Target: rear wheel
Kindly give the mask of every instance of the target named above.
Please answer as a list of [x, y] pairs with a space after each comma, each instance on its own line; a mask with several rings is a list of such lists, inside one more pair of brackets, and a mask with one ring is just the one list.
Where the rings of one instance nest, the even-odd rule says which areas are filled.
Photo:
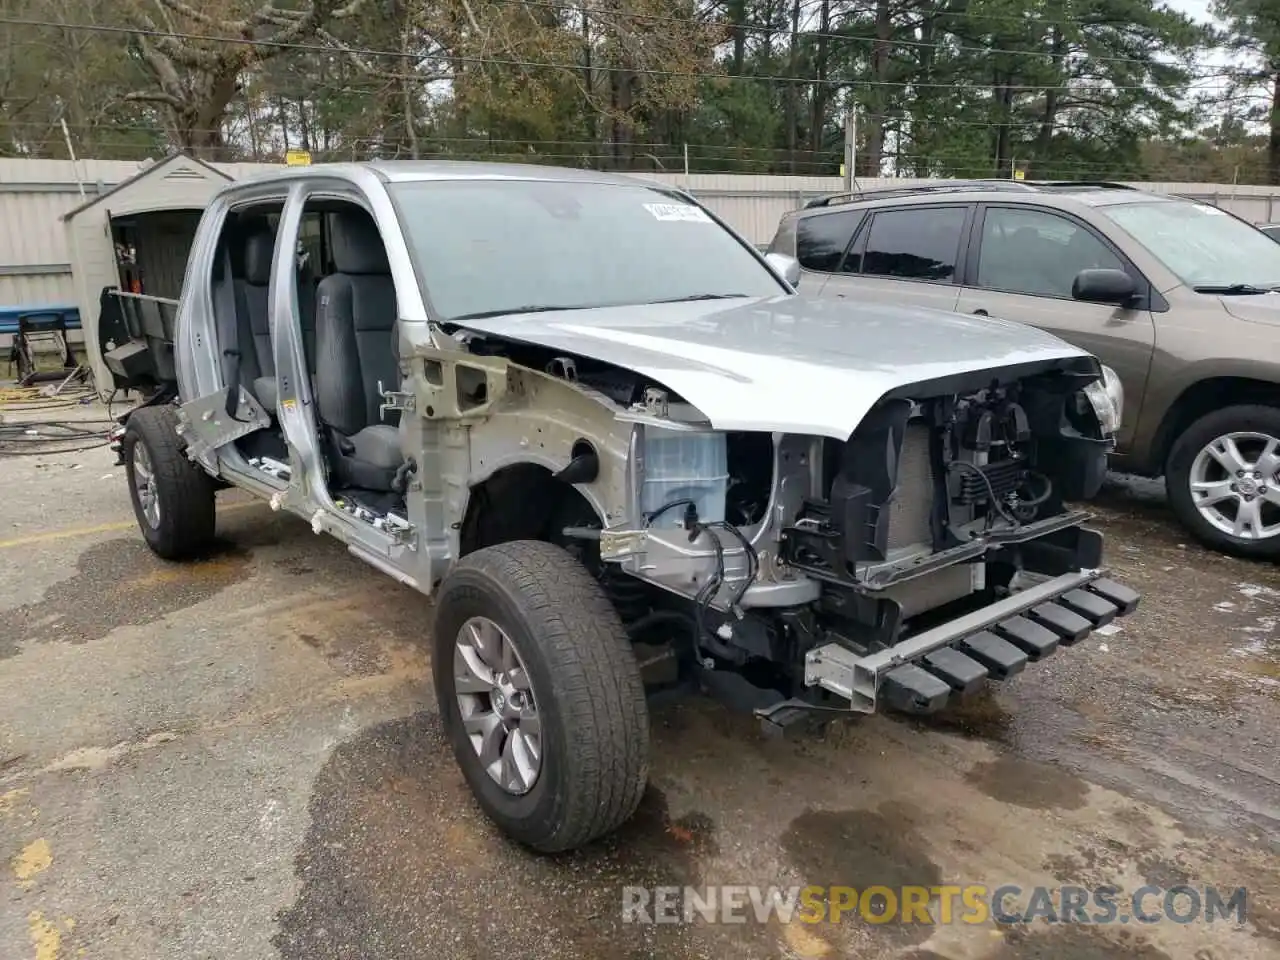
[[1196, 420], [1176, 439], [1167, 461], [1166, 482], [1170, 504], [1184, 525], [1199, 541], [1216, 550], [1243, 557], [1268, 558], [1280, 556], [1280, 408], [1243, 404], [1216, 411]]
[[144, 538], [153, 552], [167, 560], [185, 559], [206, 550], [213, 538], [215, 529], [215, 482], [204, 470], [187, 458], [177, 431], [177, 413], [169, 406], [142, 407], [130, 415], [121, 444], [135, 515]]
[[648, 778], [648, 715], [639, 671], [619, 617], [590, 573], [563, 549], [540, 541], [514, 541], [479, 550], [462, 559], [443, 582], [438, 599], [433, 646], [434, 683], [445, 730], [465, 779], [487, 815], [511, 838], [545, 853], [577, 848], [617, 828], [635, 812]]

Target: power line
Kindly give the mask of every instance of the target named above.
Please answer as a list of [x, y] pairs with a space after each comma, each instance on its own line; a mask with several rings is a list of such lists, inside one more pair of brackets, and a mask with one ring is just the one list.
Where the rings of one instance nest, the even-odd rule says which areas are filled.
[[[337, 56], [381, 57], [419, 62], [424, 60], [524, 68], [547, 68], [579, 71], [584, 68], [582, 63], [495, 58], [445, 54], [422, 54], [346, 46], [336, 47], [322, 44], [230, 37], [174, 31], [78, 23], [72, 24], [22, 18], [0, 17], [0, 24], [44, 28], [50, 28], [208, 43], [216, 43]], [[756, 74], [710, 74], [704, 71], [678, 71], [628, 66], [627, 72], [634, 75], [699, 80], [707, 79], [789, 83], [840, 88], [849, 87], [893, 87], [907, 89], [953, 89], [964, 85], [952, 83], [794, 77]], [[1073, 85], [1003, 84], [1000, 89], [1023, 92], [1078, 91], [1083, 83]], [[1120, 85], [1107, 83], [1100, 78], [1078, 78], [1081, 82], [1098, 81], [1104, 83], [1106, 92], [1148, 91], [1147, 85]], [[1233, 74], [1224, 73], [1218, 79], [1229, 80]]]
[[[1184, 171], [1189, 175], [1196, 174], [1201, 165], [1194, 160], [1160, 164], [1152, 168], [1121, 167], [1082, 161], [1046, 161], [1041, 163], [1046, 170], [1071, 170], [1088, 177], [1118, 180], [1149, 181], [1161, 179], [1188, 179], [1174, 176], [1175, 171]], [[919, 168], [943, 168], [949, 176], [974, 175], [990, 177], [995, 164], [964, 156], [888, 152], [884, 161], [892, 166], [902, 164]], [[615, 163], [620, 159], [613, 153], [548, 153], [528, 154], [521, 151], [455, 151], [421, 150], [418, 159], [496, 158], [501, 159], [519, 158], [543, 162], [566, 160], [608, 160]], [[742, 164], [748, 169], [774, 168], [796, 166], [808, 169], [819, 168], [823, 173], [812, 175], [833, 176], [840, 156], [834, 154], [830, 161], [791, 159], [784, 156], [772, 158], [735, 156], [731, 154], [692, 157], [700, 161]], [[642, 153], [625, 161], [630, 172], [679, 173], [680, 169], [653, 169], [644, 162], [645, 157]], [[29, 146], [61, 147], [65, 144], [58, 138], [30, 142]], [[683, 156], [677, 152], [656, 156], [678, 165]], [[236, 162], [280, 163], [279, 159], [235, 160]], [[331, 151], [345, 157], [354, 154], [351, 149]], [[900, 175], [886, 179], [911, 179], [912, 176]], [[135, 146], [132, 142], [118, 145], [127, 148]], [[716, 171], [694, 169], [693, 173]], [[281, 156], [281, 152], [271, 154], [273, 158]], [[723, 167], [720, 172], [734, 172]]]
[[[969, 120], [961, 118], [948, 118], [937, 123], [925, 122], [924, 126], [952, 127], [972, 127], [987, 129], [997, 126], [1007, 129], [1039, 129], [1043, 124], [1042, 120], [1019, 120], [1001, 123], [991, 120]], [[134, 131], [142, 133], [163, 133], [165, 125], [161, 122], [148, 123], [142, 122], [124, 123], [105, 121], [99, 122], [68, 123], [71, 130], [91, 132], [105, 129], [116, 131]], [[233, 115], [228, 118], [229, 123], [246, 123], [268, 129], [285, 125], [277, 117], [268, 116]], [[1061, 109], [1054, 129], [1071, 126], [1069, 121], [1076, 111], [1096, 111], [1094, 105], [1076, 105], [1068, 104]], [[57, 125], [55, 121], [0, 121], [0, 128], [27, 128], [48, 129]], [[911, 125], [921, 122], [908, 114], [889, 113], [883, 118], [886, 125], [893, 129], [901, 124]], [[326, 89], [340, 89], [339, 85], [327, 85], [322, 82], [310, 86], [303, 101], [289, 100], [296, 105], [315, 102], [317, 93]], [[482, 137], [445, 138], [463, 141], [488, 140], [492, 142], [535, 143], [552, 143], [546, 140], [513, 139], [508, 142]], [[188, 133], [218, 133], [215, 129], [189, 128]], [[598, 143], [598, 140], [556, 141], [562, 143], [585, 144]], [[253, 100], [246, 99], [244, 106], [250, 111], [253, 107]], [[743, 145], [745, 149], [774, 149], [766, 147], [752, 147]], [[1243, 96], [1232, 99], [1251, 99]], [[1251, 97], [1263, 97], [1262, 93]]]

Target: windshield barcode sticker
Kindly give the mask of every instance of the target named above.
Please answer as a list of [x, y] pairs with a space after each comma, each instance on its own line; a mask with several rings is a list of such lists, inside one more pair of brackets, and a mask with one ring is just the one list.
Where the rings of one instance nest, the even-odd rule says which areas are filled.
[[701, 208], [689, 204], [671, 203], [647, 203], [643, 205], [657, 220], [668, 221], [710, 222], [710, 219]]

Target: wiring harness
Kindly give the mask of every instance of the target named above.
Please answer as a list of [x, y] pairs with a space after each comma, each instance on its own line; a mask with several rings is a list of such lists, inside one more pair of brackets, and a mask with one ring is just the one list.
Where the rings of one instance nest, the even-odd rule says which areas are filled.
[[[726, 574], [723, 542], [717, 531], [723, 531], [739, 541], [743, 548], [747, 563], [747, 570], [728, 605], [730, 612], [740, 618], [742, 614], [740, 603], [746, 592], [754, 582], [759, 570], [759, 557], [753, 545], [738, 528], [724, 521], [699, 521], [695, 502], [689, 499], [677, 499], [666, 503], [644, 517], [644, 526], [648, 527], [663, 514], [679, 507], [684, 507], [683, 525], [688, 532], [690, 542], [695, 541], [704, 532], [710, 536], [716, 563], [714, 572], [704, 583], [693, 599], [697, 644], [720, 656], [737, 660], [736, 652], [723, 643], [706, 627], [705, 618], [714, 598], [726, 580]], [[700, 657], [700, 650], [694, 653]]]
[[51, 455], [95, 449], [110, 443], [109, 431], [115, 424], [113, 420], [97, 420], [72, 417], [64, 419], [56, 417], [56, 412], [78, 410], [98, 399], [91, 386], [81, 385], [73, 389], [50, 392], [49, 388], [23, 387], [0, 387], [0, 457]]

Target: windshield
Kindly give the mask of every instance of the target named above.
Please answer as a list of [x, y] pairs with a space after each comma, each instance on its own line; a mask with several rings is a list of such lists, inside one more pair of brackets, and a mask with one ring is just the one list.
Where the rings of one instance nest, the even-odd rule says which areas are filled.
[[1188, 202], [1142, 202], [1101, 207], [1100, 211], [1121, 226], [1182, 281], [1193, 287], [1227, 288], [1239, 285], [1260, 290], [1280, 286], [1280, 245], [1255, 228], [1214, 207]]
[[557, 181], [479, 179], [391, 183], [390, 187], [427, 300], [441, 321], [539, 309], [574, 309], [688, 299], [775, 296], [786, 292], [769, 270], [731, 234], [696, 207], [659, 190], [640, 186]]

